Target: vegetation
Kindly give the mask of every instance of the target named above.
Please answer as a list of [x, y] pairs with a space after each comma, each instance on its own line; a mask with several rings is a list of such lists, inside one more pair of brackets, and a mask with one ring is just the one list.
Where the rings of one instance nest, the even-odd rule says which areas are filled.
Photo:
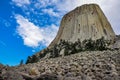
[[21, 60], [19, 66], [20, 64], [20, 66], [24, 64], [23, 61], [24, 60]]
[[26, 64], [30, 63], [34, 63], [38, 61], [39, 60], [37, 56], [35, 55], [31, 56], [33, 57], [28, 56], [26, 63]]
[[109, 49], [107, 47], [109, 44], [110, 46], [111, 41], [105, 40], [103, 36], [102, 38], [96, 40], [92, 40], [91, 38], [87, 40], [85, 40], [81, 42], [79, 38], [76, 42], [73, 43], [68, 41], [66, 41], [61, 39], [59, 43], [60, 44], [53, 45], [55, 46], [49, 49], [48, 48], [46, 49], [42, 52], [40, 52], [39, 57], [40, 58], [36, 57], [34, 54], [31, 58], [30, 55], [27, 60], [26, 64], [29, 63], [37, 62], [38, 60], [39, 59], [43, 58], [44, 57], [48, 54], [49, 54], [51, 55], [47, 58], [53, 58], [61, 56], [61, 54], [60, 54], [63, 49], [65, 51], [63, 52], [62, 52], [65, 56], [68, 55], [77, 53], [83, 51], [101, 51]]

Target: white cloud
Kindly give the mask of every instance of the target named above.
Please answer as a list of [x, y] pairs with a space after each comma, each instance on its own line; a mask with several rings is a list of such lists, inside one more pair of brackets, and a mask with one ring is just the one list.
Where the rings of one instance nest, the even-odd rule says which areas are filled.
[[[94, 3], [99, 4], [105, 14], [110, 22], [113, 28], [116, 33], [116, 34], [120, 34], [120, 26], [119, 28], [120, 22], [119, 24], [120, 18], [119, 14], [120, 12], [119, 8], [120, 4], [120, 1], [118, 0], [108, 0], [110, 1], [106, 0], [37, 0], [33, 1], [30, 3], [30, 1], [28, 0], [11, 0], [15, 3], [17, 4], [15, 5], [21, 6], [23, 8], [25, 8], [26, 9], [27, 7], [28, 12], [30, 12], [33, 8], [37, 8], [39, 10], [45, 9], [43, 11], [43, 12], [48, 14], [52, 16], [50, 17], [54, 16], [60, 18], [61, 16], [62, 15], [63, 15], [70, 11], [70, 10], [74, 10], [73, 9], [84, 4]], [[50, 7], [48, 6], [52, 6], [52, 8], [48, 9], [46, 9]], [[38, 11], [39, 15], [38, 13], [38, 17], [41, 12]], [[34, 5], [34, 7], [32, 6], [31, 8], [30, 5], [33, 4], [31, 5]], [[35, 13], [34, 9], [33, 12], [34, 13]], [[30, 4], [28, 5], [26, 5], [25, 4]], [[21, 5], [24, 5], [23, 7]], [[55, 12], [56, 10], [57, 12], [57, 13]], [[25, 13], [27, 14], [26, 11]], [[28, 7], [25, 6], [28, 6]]]
[[17, 26], [17, 32], [19, 35], [20, 36], [21, 36], [24, 42], [24, 45], [26, 45], [30, 47], [36, 47], [41, 46], [39, 44], [41, 43], [46, 46], [50, 44], [50, 43], [56, 35], [58, 28], [57, 26], [53, 24], [49, 26], [42, 28], [39, 27], [33, 24], [32, 22], [28, 21], [28, 19], [26, 19], [22, 16], [20, 15], [16, 15], [15, 17], [17, 21], [17, 24], [18, 22], [19, 26]]
[[60, 15], [51, 8], [47, 9], [43, 9], [42, 11], [45, 13], [50, 15], [51, 16], [60, 17], [58, 16]]
[[30, 4], [30, 1], [28, 0], [12, 0], [12, 2], [14, 2], [17, 6], [21, 7], [27, 4]]
[[61, 0], [63, 1], [59, 1], [57, 5], [56, 3], [56, 7], [59, 11], [63, 12], [67, 12], [73, 9], [77, 6], [78, 6], [79, 0]]
[[58, 2], [58, 0], [37, 0], [35, 3], [35, 7], [39, 9], [40, 8], [44, 8], [48, 6], [57, 4]]
[[44, 37], [45, 43], [44, 41], [45, 45], [46, 45], [50, 44], [50, 43], [55, 37], [57, 33], [58, 29], [59, 28], [55, 25], [53, 24], [49, 26], [48, 26], [44, 28], [43, 27], [44, 33], [41, 35], [44, 35]]

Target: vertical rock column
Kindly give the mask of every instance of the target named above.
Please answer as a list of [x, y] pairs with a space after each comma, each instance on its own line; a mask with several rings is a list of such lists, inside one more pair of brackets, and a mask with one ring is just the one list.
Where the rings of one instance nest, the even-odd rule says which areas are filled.
[[99, 6], [96, 4], [86, 4], [81, 6], [80, 6], [68, 13], [62, 18], [59, 30], [57, 35], [50, 45], [48, 46], [51, 47], [55, 45], [55, 44], [59, 43], [60, 39], [62, 39], [68, 41], [74, 42], [78, 40], [79, 38], [82, 41], [86, 39], [90, 39], [95, 40], [101, 38], [102, 36], [107, 40], [114, 40], [115, 36], [115, 34], [109, 22]]

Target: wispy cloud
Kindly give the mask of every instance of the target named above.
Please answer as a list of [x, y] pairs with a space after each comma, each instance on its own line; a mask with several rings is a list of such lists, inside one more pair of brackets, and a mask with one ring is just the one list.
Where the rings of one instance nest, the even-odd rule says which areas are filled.
[[21, 36], [24, 42], [24, 45], [31, 47], [36, 47], [41, 46], [39, 44], [45, 45], [46, 46], [50, 44], [50, 43], [56, 35], [58, 28], [57, 26], [53, 24], [49, 26], [41, 28], [33, 24], [32, 22], [28, 21], [29, 20], [20, 15], [16, 15], [15, 17], [17, 21], [17, 24], [18, 22], [19, 26], [17, 26], [17, 32], [19, 35], [20, 36]]
[[0, 17], [0, 23], [4, 25], [6, 27], [10, 27], [11, 26], [10, 22]]
[[44, 9], [42, 10], [43, 12], [44, 13], [54, 17], [59, 17], [60, 16], [58, 12], [56, 12], [51, 8], [47, 9]]
[[0, 41], [0, 45], [6, 47], [7, 46], [6, 43], [1, 40]]
[[11, 1], [17, 5], [17, 6], [22, 7], [22, 6], [30, 4], [30, 1], [28, 0], [13, 0]]

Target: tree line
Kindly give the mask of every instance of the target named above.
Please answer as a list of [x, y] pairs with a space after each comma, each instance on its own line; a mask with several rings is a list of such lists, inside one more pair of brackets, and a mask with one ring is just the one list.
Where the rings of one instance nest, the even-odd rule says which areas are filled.
[[47, 58], [53, 58], [58, 57], [64, 55], [64, 56], [77, 53], [84, 51], [101, 51], [109, 49], [108, 47], [111, 43], [113, 41], [109, 40], [105, 40], [104, 37], [100, 37], [102, 38], [96, 40], [92, 40], [91, 38], [87, 40], [85, 40], [81, 42], [79, 38], [76, 42], [73, 42], [75, 43], [68, 41], [66, 41], [61, 39], [59, 43], [54, 45], [52, 48], [47, 48], [41, 52], [40, 51], [39, 56], [33, 55], [32, 57], [28, 56], [28, 58], [26, 62], [26, 64], [28, 63], [32, 63], [36, 62], [42, 58], [47, 56]]

